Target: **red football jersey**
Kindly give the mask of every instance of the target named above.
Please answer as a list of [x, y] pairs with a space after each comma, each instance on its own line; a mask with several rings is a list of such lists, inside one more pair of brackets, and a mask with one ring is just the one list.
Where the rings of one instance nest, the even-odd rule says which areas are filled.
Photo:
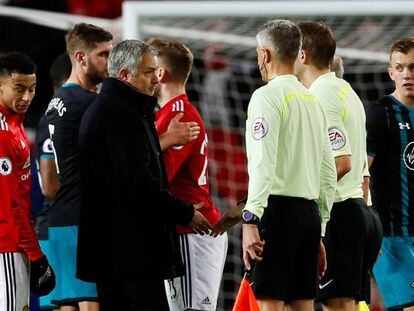
[[22, 123], [23, 115], [15, 114], [0, 105], [0, 252], [24, 252], [31, 261], [38, 259], [43, 256], [36, 237], [31, 216], [31, 204], [30, 200], [31, 188], [30, 159], [30, 152], [28, 140]]
[[[208, 172], [208, 141], [206, 132], [201, 118], [196, 108], [191, 105], [186, 94], [182, 94], [169, 101], [166, 105], [156, 112], [156, 128], [159, 135], [165, 133], [172, 118], [182, 112], [184, 115], [179, 122], [196, 122], [200, 127], [200, 134], [197, 139], [183, 146], [173, 146], [163, 152], [163, 158], [165, 165], [172, 194], [181, 200], [193, 204], [204, 202], [204, 206], [199, 210], [213, 226], [220, 218], [220, 213], [211, 198], [210, 193], [210, 186]], [[184, 233], [192, 232], [190, 228], [179, 227], [177, 232]]]

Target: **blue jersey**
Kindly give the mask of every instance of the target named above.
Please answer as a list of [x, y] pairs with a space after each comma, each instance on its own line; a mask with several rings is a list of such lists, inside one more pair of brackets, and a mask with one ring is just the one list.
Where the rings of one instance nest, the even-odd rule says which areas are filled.
[[414, 109], [399, 102], [395, 97], [388, 95], [378, 103], [368, 105], [366, 110], [367, 128], [367, 154], [375, 159], [370, 167], [371, 178], [371, 190], [373, 206], [378, 212], [381, 219], [385, 236], [414, 236]]
[[50, 209], [49, 216], [49, 226], [54, 227], [78, 225], [79, 220], [80, 202], [80, 174], [79, 151], [79, 128], [82, 117], [86, 109], [89, 105], [96, 97], [96, 93], [90, 92], [82, 88], [77, 84], [69, 83], [63, 85], [54, 95], [48, 107], [46, 112], [49, 134], [52, 140], [55, 153], [57, 166], [60, 182], [60, 187]]

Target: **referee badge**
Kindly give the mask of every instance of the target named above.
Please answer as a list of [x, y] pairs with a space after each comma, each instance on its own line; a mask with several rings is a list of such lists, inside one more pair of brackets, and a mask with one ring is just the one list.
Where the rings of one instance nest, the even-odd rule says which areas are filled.
[[328, 129], [329, 137], [331, 145], [333, 151], [335, 151], [339, 150], [344, 147], [346, 143], [346, 139], [345, 135], [339, 128], [335, 127], [332, 127]]
[[257, 117], [253, 122], [251, 132], [252, 132], [252, 136], [255, 140], [259, 140], [264, 137], [265, 137], [268, 132], [268, 125], [265, 119], [261, 117]]
[[10, 174], [12, 170], [12, 164], [9, 158], [5, 157], [1, 158], [0, 159], [0, 174], [4, 176], [6, 176]]

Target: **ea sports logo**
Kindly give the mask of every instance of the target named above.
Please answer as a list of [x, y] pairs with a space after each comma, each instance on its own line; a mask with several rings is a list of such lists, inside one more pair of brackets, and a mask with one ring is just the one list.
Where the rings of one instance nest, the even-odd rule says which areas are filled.
[[252, 134], [252, 137], [256, 140], [258, 140], [264, 137], [265, 137], [268, 132], [268, 125], [265, 119], [261, 117], [257, 117], [253, 122], [251, 130]]
[[9, 158], [3, 157], [4, 158], [0, 158], [0, 173], [1, 175], [6, 176], [10, 174], [12, 170], [12, 164]]
[[403, 154], [403, 159], [405, 164], [408, 169], [413, 170], [414, 170], [414, 142], [410, 142], [406, 147]]
[[332, 150], [336, 151], [339, 150], [345, 146], [346, 142], [346, 138], [344, 134], [340, 129], [336, 127], [333, 127], [328, 130], [330, 142], [331, 144]]

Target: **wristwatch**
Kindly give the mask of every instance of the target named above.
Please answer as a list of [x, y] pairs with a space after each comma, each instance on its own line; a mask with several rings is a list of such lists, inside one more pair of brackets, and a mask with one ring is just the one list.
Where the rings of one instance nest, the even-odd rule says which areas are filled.
[[258, 217], [251, 212], [247, 210], [244, 210], [242, 216], [243, 220], [243, 224], [251, 224], [258, 225], [260, 221], [259, 217]]

